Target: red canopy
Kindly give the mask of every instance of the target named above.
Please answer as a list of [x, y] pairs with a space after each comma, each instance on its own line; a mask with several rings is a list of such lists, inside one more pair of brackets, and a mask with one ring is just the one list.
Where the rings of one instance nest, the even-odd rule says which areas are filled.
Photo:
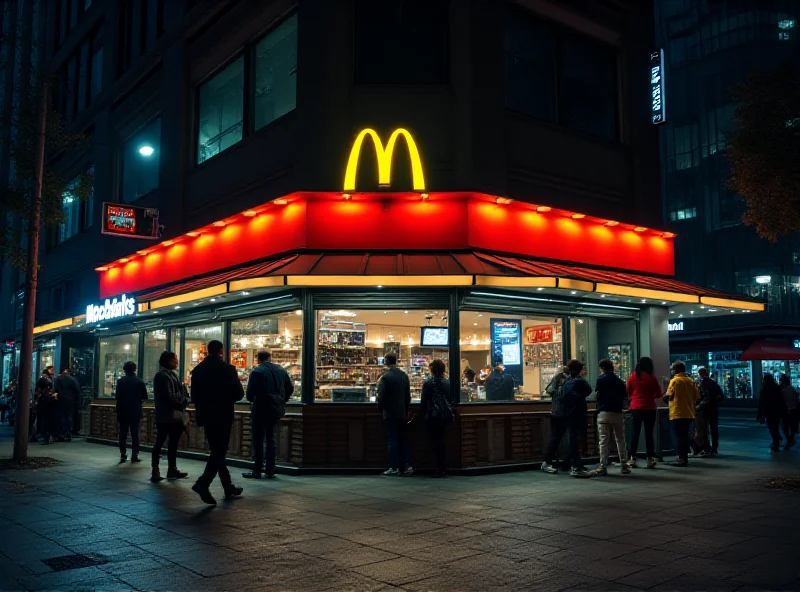
[[777, 340], [762, 340], [753, 342], [739, 357], [739, 360], [745, 361], [756, 360], [800, 360], [800, 348], [795, 348], [793, 342]]

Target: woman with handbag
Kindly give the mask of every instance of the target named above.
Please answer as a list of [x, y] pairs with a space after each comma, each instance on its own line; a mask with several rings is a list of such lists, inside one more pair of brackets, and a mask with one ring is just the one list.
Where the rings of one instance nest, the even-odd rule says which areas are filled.
[[454, 414], [451, 408], [456, 402], [452, 394], [448, 379], [444, 378], [445, 370], [445, 363], [437, 358], [428, 365], [432, 377], [423, 383], [421, 395], [421, 414], [428, 432], [436, 461], [435, 477], [446, 477], [446, 457], [445, 434], [447, 425], [454, 421]]
[[161, 355], [159, 361], [159, 371], [154, 375], [153, 388], [155, 405], [156, 439], [152, 451], [152, 472], [150, 480], [155, 483], [164, 479], [160, 476], [159, 464], [160, 456], [163, 445], [168, 440], [168, 466], [167, 479], [181, 479], [187, 477], [189, 473], [181, 472], [176, 465], [178, 442], [185, 429], [184, 416], [188, 401], [188, 397], [185, 386], [181, 383], [175, 372], [178, 366], [178, 359], [174, 352], [165, 351]]

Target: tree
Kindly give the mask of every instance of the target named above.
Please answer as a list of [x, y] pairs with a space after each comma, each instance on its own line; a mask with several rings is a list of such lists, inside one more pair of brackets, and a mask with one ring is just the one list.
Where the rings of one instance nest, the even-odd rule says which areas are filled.
[[800, 123], [800, 81], [797, 70], [791, 64], [782, 64], [772, 69], [755, 72], [733, 89], [736, 129], [729, 134], [728, 160], [731, 168], [729, 187], [745, 201], [746, 209], [742, 219], [745, 224], [754, 226], [760, 236], [774, 242], [780, 237], [800, 230]]

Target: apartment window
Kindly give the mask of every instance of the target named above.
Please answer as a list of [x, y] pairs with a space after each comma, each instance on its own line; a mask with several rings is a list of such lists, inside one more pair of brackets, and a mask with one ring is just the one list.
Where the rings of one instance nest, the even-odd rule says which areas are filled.
[[72, 118], [88, 106], [99, 92], [102, 84], [102, 28], [98, 27], [93, 33], [82, 42], [78, 48], [68, 59], [67, 66], [60, 71], [58, 92], [56, 98], [56, 108], [68, 119]]
[[77, 24], [81, 17], [91, 4], [91, 0], [52, 0], [56, 13], [56, 26], [57, 44], [63, 43], [69, 33]]
[[123, 148], [122, 163], [122, 186], [121, 195], [123, 203], [131, 203], [157, 189], [159, 178], [160, 144], [160, 118], [158, 118], [128, 139]]
[[202, 163], [240, 141], [249, 133], [260, 129], [293, 110], [296, 105], [297, 42], [297, 15], [292, 15], [271, 30], [262, 38], [226, 67], [201, 84], [198, 91], [198, 131], [197, 164]]
[[447, 0], [385, 0], [378, 2], [371, 0], [354, 0], [354, 80], [356, 84], [392, 85], [409, 84], [445, 84], [448, 79], [448, 31], [449, 13]]
[[58, 234], [58, 244], [79, 233], [81, 226], [81, 203], [77, 192], [79, 180], [75, 179], [67, 185], [62, 195], [62, 212], [65, 220], [59, 225]]
[[727, 149], [727, 133], [733, 129], [734, 123], [734, 107], [731, 103], [720, 107], [715, 108], [707, 112], [705, 121], [701, 121], [701, 153], [702, 157], [712, 156]]
[[675, 170], [684, 170], [698, 165], [698, 132], [697, 123], [687, 125], [678, 126], [673, 129], [674, 153]]
[[241, 141], [243, 128], [244, 90], [244, 58], [240, 57], [200, 87], [199, 94], [199, 133], [197, 162], [199, 164]]
[[91, 191], [87, 198], [83, 202], [83, 215], [82, 228], [85, 230], [90, 228], [93, 224], [94, 206], [94, 164], [88, 170], [88, 174], [92, 180], [92, 184]]
[[674, 209], [670, 211], [670, 221], [673, 222], [686, 220], [698, 217], [697, 216], [697, 207], [687, 207], [685, 208]]
[[583, 37], [568, 30], [537, 19], [519, 10], [511, 9], [506, 14], [505, 30], [506, 80], [506, 106], [510, 109], [584, 133], [611, 140], [618, 140], [618, 52], [614, 47]]
[[118, 36], [120, 40], [117, 68], [117, 75], [123, 75], [137, 59], [153, 47], [158, 39], [164, 33], [164, 12], [165, 0], [120, 0], [118, 31]]
[[92, 40], [92, 49], [90, 71], [89, 101], [93, 100], [102, 90], [103, 70], [103, 60], [102, 29], [99, 29], [95, 34]]
[[255, 73], [254, 128], [258, 130], [294, 109], [296, 105], [297, 41], [297, 16], [296, 13], [267, 34], [255, 47], [254, 63]]

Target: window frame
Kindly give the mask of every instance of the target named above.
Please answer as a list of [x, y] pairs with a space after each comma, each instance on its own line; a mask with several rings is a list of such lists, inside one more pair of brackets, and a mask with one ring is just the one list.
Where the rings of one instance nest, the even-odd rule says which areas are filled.
[[[162, 142], [161, 139], [161, 119], [162, 113], [158, 112], [128, 134], [124, 136], [118, 147], [117, 156], [118, 157], [117, 164], [118, 173], [117, 178], [117, 196], [120, 203], [129, 204], [134, 204], [151, 195], [160, 188], [160, 173], [161, 167], [160, 154]], [[158, 166], [157, 177], [158, 181], [154, 188], [130, 201], [125, 201], [124, 196], [125, 164], [125, 150], [129, 144], [136, 136], [156, 122], [159, 121], [159, 140], [157, 149], [159, 161]]]

